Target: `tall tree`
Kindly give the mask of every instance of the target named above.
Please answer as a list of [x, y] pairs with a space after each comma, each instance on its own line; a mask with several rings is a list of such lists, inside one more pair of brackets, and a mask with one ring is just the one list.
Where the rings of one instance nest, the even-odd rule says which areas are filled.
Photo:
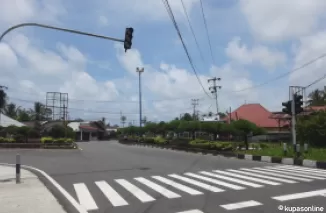
[[326, 91], [321, 90], [317, 89], [313, 90], [311, 93], [310, 92], [308, 96], [310, 100], [308, 102], [309, 106], [321, 106], [326, 105]]
[[17, 112], [17, 120], [21, 122], [31, 121], [32, 120], [31, 111], [27, 111], [26, 109], [18, 109]]
[[193, 116], [191, 114], [187, 113], [183, 114], [183, 116], [181, 118], [181, 120], [188, 121], [192, 121], [193, 120]]
[[5, 88], [1, 86], [0, 87], [0, 113], [1, 113], [3, 112], [7, 102], [7, 97], [8, 99], [6, 92], [4, 90]]
[[12, 103], [10, 103], [6, 105], [4, 109], [4, 114], [13, 119], [17, 119], [17, 109], [16, 104]]

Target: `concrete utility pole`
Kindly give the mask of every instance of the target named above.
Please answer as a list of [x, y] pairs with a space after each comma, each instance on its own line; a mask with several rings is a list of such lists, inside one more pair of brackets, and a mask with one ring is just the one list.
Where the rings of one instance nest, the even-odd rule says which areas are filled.
[[218, 106], [217, 91], [217, 89], [221, 89], [222, 87], [217, 85], [217, 81], [220, 81], [221, 79], [222, 78], [218, 78], [214, 77], [215, 78], [208, 79], [208, 83], [213, 82], [213, 86], [210, 86], [209, 89], [211, 92], [211, 93], [215, 95], [216, 107], [216, 115], [218, 116], [219, 111]]
[[[0, 90], [3, 94], [5, 89], [6, 91], [8, 88], [8, 87], [1, 85], [0, 86]], [[0, 107], [1, 107], [0, 110], [0, 127], [1, 125], [1, 114], [4, 106], [3, 105], [2, 107], [3, 103], [0, 103], [1, 104]]]
[[200, 100], [198, 99], [191, 99], [191, 103], [193, 107], [193, 119], [196, 120], [196, 106], [200, 105], [199, 104], [198, 101]]
[[141, 73], [144, 72], [144, 68], [141, 68], [141, 69], [137, 67], [136, 72], [138, 72], [139, 76], [139, 124], [141, 128], [142, 126], [142, 103], [141, 88]]

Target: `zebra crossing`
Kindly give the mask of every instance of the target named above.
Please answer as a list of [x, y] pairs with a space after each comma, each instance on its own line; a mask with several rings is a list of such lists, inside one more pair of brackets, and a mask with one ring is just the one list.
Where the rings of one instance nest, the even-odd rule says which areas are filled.
[[[326, 180], [326, 171], [317, 169], [286, 165], [271, 166], [233, 169], [192, 172], [188, 172], [181, 174], [154, 175], [149, 177], [137, 177], [129, 179], [115, 179], [109, 183], [103, 179], [90, 184], [80, 183], [73, 184], [76, 197], [81, 205], [88, 211], [100, 209], [89, 189], [91, 184], [95, 184], [95, 190], [100, 192], [112, 207], [126, 206], [131, 205], [130, 196], [134, 197], [141, 203], [155, 202], [158, 194], [168, 199], [177, 199], [186, 196], [199, 196], [208, 192], [215, 193], [222, 193], [229, 190], [244, 190], [250, 188], [262, 188], [266, 186], [279, 186], [283, 184], [295, 184], [301, 182], [311, 182], [317, 180]], [[129, 196], [123, 196], [122, 189], [125, 195], [127, 192]]]

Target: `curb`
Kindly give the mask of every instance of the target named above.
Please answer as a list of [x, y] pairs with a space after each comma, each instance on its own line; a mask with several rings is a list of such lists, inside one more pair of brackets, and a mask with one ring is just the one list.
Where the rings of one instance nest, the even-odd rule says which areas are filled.
[[[29, 171], [38, 177], [38, 178], [53, 195], [59, 203], [67, 213], [87, 213], [87, 211], [58, 183], [44, 171], [30, 166], [25, 165], [21, 165], [21, 168]], [[15, 167], [15, 164], [1, 163], [0, 164], [1, 165], [6, 166]]]
[[146, 144], [131, 142], [123, 142], [119, 141], [120, 144], [132, 146], [142, 146], [155, 148], [166, 149], [189, 152], [194, 153], [201, 153], [204, 155], [211, 154], [215, 156], [234, 157], [238, 159], [257, 161], [272, 163], [291, 165], [308, 167], [322, 169], [326, 169], [326, 162], [323, 161], [307, 160], [292, 158], [273, 157], [269, 156], [252, 155], [244, 154], [239, 154], [231, 152], [222, 152], [211, 150], [205, 150], [201, 149], [193, 148], [166, 146], [162, 146], [154, 144]]

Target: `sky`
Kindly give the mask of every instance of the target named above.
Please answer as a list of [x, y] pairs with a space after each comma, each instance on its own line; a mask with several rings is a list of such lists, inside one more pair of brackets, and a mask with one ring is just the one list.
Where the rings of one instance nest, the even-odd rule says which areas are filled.
[[[196, 76], [165, 7], [161, 0], [140, 0], [136, 1], [124, 0], [89, 0], [2, 0], [0, 10], [0, 31], [2, 32], [14, 25], [26, 22], [31, 22], [72, 29], [123, 39], [126, 27], [134, 27], [133, 48], [125, 53], [123, 43], [34, 27], [19, 28], [7, 34], [0, 43], [0, 84], [8, 87], [7, 92], [11, 102], [26, 108], [32, 108], [35, 100], [46, 104], [46, 92], [56, 92], [69, 93], [68, 110], [70, 119], [81, 118], [85, 120], [97, 120], [103, 117], [111, 124], [120, 124], [121, 113], [127, 117], [127, 122], [139, 123], [139, 101], [137, 67], [145, 69], [141, 75], [142, 89], [143, 116], [152, 121], [167, 121], [187, 112], [192, 113], [191, 99], [199, 99], [197, 109], [201, 115], [216, 110], [215, 102], [208, 89], [211, 85], [207, 80], [214, 77], [221, 78], [217, 83], [222, 87], [218, 91], [218, 111], [223, 112], [234, 110], [243, 104], [259, 103], [270, 111], [281, 111], [281, 102], [289, 100], [289, 86], [306, 86], [325, 75], [326, 58], [322, 58], [300, 70], [292, 71], [326, 52], [326, 31], [323, 24], [326, 18], [326, 0], [273, 0], [202, 0], [212, 52], [210, 48], [199, 0], [183, 0], [191, 25], [194, 31], [199, 45], [198, 49], [180, 0], [169, 0], [173, 12], [195, 68]], [[322, 80], [307, 89], [307, 93], [317, 88], [322, 88], [326, 81]]]

